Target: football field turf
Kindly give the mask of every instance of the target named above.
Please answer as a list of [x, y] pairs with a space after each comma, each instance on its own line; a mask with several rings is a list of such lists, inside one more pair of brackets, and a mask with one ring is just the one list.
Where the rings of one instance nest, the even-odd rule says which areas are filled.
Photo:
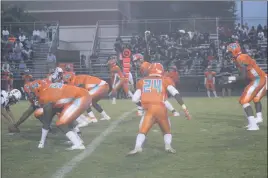
[[[170, 117], [172, 126], [173, 140], [173, 148], [177, 150], [177, 154], [169, 154], [164, 151], [163, 137], [157, 125], [153, 127], [149, 133], [142, 153], [128, 158], [126, 154], [133, 149], [140, 119], [135, 112], [127, 113], [134, 109], [135, 105], [127, 100], [118, 100], [116, 105], [111, 105], [109, 100], [100, 102], [103, 107], [113, 120], [108, 121], [101, 121], [81, 129], [84, 141], [88, 148], [84, 151], [64, 151], [69, 145], [65, 145], [66, 137], [58, 131], [55, 135], [49, 132], [45, 148], [37, 149], [41, 133], [41, 124], [33, 116], [20, 126], [21, 133], [13, 135], [7, 135], [7, 125], [2, 125], [2, 178], [49, 178], [53, 177], [80, 178], [267, 178], [267, 99], [262, 100], [264, 121], [260, 126], [260, 131], [247, 131], [243, 128], [247, 123], [237, 97], [230, 98], [185, 98], [185, 102], [192, 116], [192, 120], [187, 120], [183, 117]], [[11, 108], [17, 119], [28, 106], [28, 102], [21, 102]], [[180, 111], [180, 107], [175, 101], [171, 100], [174, 107]]]

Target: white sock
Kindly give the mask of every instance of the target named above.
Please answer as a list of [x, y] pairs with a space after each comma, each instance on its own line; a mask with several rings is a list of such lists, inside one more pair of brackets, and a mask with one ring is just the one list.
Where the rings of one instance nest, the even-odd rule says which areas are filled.
[[259, 113], [256, 113], [257, 118], [261, 118], [262, 120], [262, 112], [257, 112]]
[[43, 128], [42, 129], [42, 133], [40, 142], [44, 144], [46, 140], [47, 135], [49, 131], [50, 130], [47, 130]]
[[78, 128], [77, 126], [73, 128], [73, 130], [75, 133], [79, 133], [80, 131], [79, 126]]
[[207, 91], [207, 94], [209, 98], [210, 96], [210, 91]]
[[101, 115], [104, 117], [109, 117], [104, 110], [101, 112]]
[[84, 123], [86, 121], [84, 116], [82, 115], [80, 115], [76, 120], [79, 124]]
[[146, 135], [142, 134], [139, 133], [136, 138], [136, 140], [135, 149], [140, 148], [141, 148], [145, 140], [145, 136]]
[[96, 118], [93, 112], [92, 111], [88, 113], [89, 117], [92, 118]]
[[169, 101], [166, 100], [164, 103], [165, 103], [166, 108], [170, 111], [171, 111], [175, 110]]
[[67, 138], [71, 141], [73, 145], [81, 145], [82, 144], [78, 137], [79, 137], [75, 132], [71, 131], [70, 131], [66, 133]]
[[216, 91], [213, 91], [214, 96], [217, 97], [217, 95]]
[[170, 134], [166, 134], [165, 133], [164, 138], [165, 145], [171, 145], [172, 139], [172, 135]]
[[254, 122], [254, 116], [249, 116], [248, 118], [248, 122], [250, 126], [255, 125], [257, 124]]
[[131, 97], [133, 97], [133, 93], [130, 91], [128, 91], [128, 95]]

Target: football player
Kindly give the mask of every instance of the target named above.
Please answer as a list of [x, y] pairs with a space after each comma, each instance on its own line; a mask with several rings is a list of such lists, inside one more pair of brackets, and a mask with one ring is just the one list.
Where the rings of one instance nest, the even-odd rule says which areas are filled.
[[215, 89], [215, 80], [216, 72], [212, 71], [212, 67], [210, 65], [209, 67], [208, 65], [207, 70], [204, 74], [205, 76], [204, 83], [207, 90], [207, 94], [210, 99], [210, 91], [212, 91], [215, 97], [218, 97]]
[[[145, 77], [146, 76], [148, 75], [148, 70], [151, 64], [151, 63], [145, 61], [143, 55], [139, 54], [138, 54], [134, 56], [133, 55], [133, 60], [136, 67], [139, 68], [141, 76]], [[168, 100], [165, 100], [165, 106], [166, 106], [168, 110], [172, 112], [173, 116], [180, 116], [179, 112], [177, 112]], [[137, 115], [140, 116], [143, 114], [143, 110], [141, 106], [138, 106], [138, 110]]]
[[[240, 76], [233, 76], [229, 77], [229, 80], [234, 81], [241, 80], [245, 80], [247, 76], [247, 78], [251, 81], [250, 82], [246, 87], [242, 95], [239, 100], [239, 102], [243, 107], [248, 120], [248, 123], [247, 130], [259, 130], [258, 123], [262, 122], [263, 119], [262, 114], [262, 108], [261, 99], [266, 95], [267, 85], [267, 74], [256, 64], [255, 60], [251, 58], [248, 54], [244, 54], [242, 53], [240, 45], [237, 43], [230, 43], [227, 48], [227, 52], [230, 52], [236, 65], [240, 72]], [[255, 120], [253, 110], [250, 104], [251, 101], [253, 101], [255, 105], [256, 115], [257, 118]]]
[[164, 136], [165, 150], [168, 152], [173, 153], [177, 152], [171, 147], [172, 137], [170, 127], [170, 121], [168, 117], [167, 110], [164, 103], [166, 99], [167, 93], [168, 92], [173, 96], [182, 107], [187, 117], [190, 118], [189, 112], [181, 97], [179, 92], [175, 89], [173, 81], [168, 77], [163, 76], [164, 74], [164, 70], [163, 66], [159, 63], [152, 63], [148, 71], [149, 75], [145, 77], [138, 81], [137, 85], [137, 89], [133, 96], [132, 100], [135, 104], [140, 102], [145, 111], [145, 113], [140, 122], [139, 128], [139, 132], [137, 136], [134, 150], [130, 151], [128, 155], [132, 155], [137, 153], [142, 152], [142, 146], [145, 140], [146, 135], [153, 125], [156, 123], [158, 124]]
[[91, 103], [91, 97], [87, 90], [74, 86], [69, 85], [65, 85], [61, 83], [53, 83], [49, 85], [44, 84], [44, 81], [38, 80], [33, 82], [31, 86], [32, 86], [31, 91], [34, 93], [43, 109], [43, 113], [41, 115], [43, 123], [41, 140], [37, 148], [43, 148], [45, 143], [51, 121], [56, 113], [59, 113], [59, 116], [56, 125], [66, 136], [73, 144], [68, 150], [81, 149], [85, 149], [85, 146], [83, 145], [83, 141], [78, 134], [74, 131], [70, 127], [76, 119], [86, 111], [86, 109], [90, 107]]
[[[98, 103], [99, 100], [108, 95], [109, 90], [109, 86], [107, 82], [96, 77], [87, 75], [76, 75], [68, 73], [63, 76], [63, 79], [64, 83], [71, 85], [73, 85], [84, 88], [88, 91], [92, 98], [92, 105], [102, 116], [103, 117], [99, 120], [109, 120], [111, 119], [102, 108]], [[89, 107], [87, 111], [90, 118], [90, 122], [94, 122], [93, 123], [97, 122], [97, 120], [94, 114], [91, 109], [91, 107]]]
[[116, 56], [112, 56], [109, 60], [108, 63], [111, 74], [112, 84], [112, 90], [110, 94], [108, 94], [112, 96], [112, 104], [116, 104], [116, 95], [120, 88], [122, 87], [126, 95], [132, 97], [133, 95], [133, 93], [129, 90], [128, 83], [129, 82], [128, 79], [123, 73], [120, 68], [117, 64], [117, 58]]

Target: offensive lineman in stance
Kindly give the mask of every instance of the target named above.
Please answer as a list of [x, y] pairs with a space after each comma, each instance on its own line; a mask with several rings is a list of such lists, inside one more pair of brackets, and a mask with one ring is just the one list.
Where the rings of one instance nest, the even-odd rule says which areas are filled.
[[43, 108], [43, 113], [39, 115], [41, 115], [43, 123], [41, 140], [37, 148], [43, 148], [45, 143], [51, 121], [56, 113], [59, 113], [59, 116], [56, 125], [67, 137], [71, 141], [73, 145], [67, 150], [81, 149], [85, 149], [85, 146], [83, 145], [83, 141], [77, 133], [70, 128], [76, 119], [90, 107], [91, 103], [91, 97], [87, 90], [74, 86], [69, 85], [65, 85], [61, 83], [44, 84], [44, 81], [38, 80], [33, 82], [32, 81], [31, 90], [37, 98], [38, 102]]
[[[70, 74], [64, 74], [63, 79], [64, 83], [84, 88], [88, 91], [92, 98], [92, 105], [102, 116], [103, 117], [99, 120], [109, 120], [111, 119], [97, 102], [104, 97], [108, 95], [109, 87], [108, 83], [96, 77], [87, 75], [76, 75], [68, 73]], [[90, 118], [90, 121], [94, 123], [98, 121], [97, 120], [94, 114], [91, 109], [91, 107], [90, 106], [87, 110], [88, 114]]]
[[[144, 61], [144, 58], [142, 54], [137, 54], [133, 56], [133, 59], [135, 66], [139, 68], [140, 69], [140, 73], [142, 77], [148, 76], [148, 70], [151, 64], [151, 63]], [[180, 116], [179, 111], [178, 113], [167, 99], [165, 102], [165, 104], [166, 108], [170, 111], [172, 112], [173, 116]], [[137, 115], [140, 116], [142, 115], [143, 111], [142, 107], [140, 106], [138, 106], [138, 110]]]
[[[266, 95], [267, 85], [267, 76], [266, 74], [256, 63], [248, 54], [242, 54], [240, 46], [238, 43], [230, 43], [227, 48], [227, 52], [231, 52], [233, 57], [234, 62], [236, 63], [237, 67], [240, 71], [241, 75], [238, 77], [233, 76], [229, 77], [229, 80], [235, 81], [240, 79], [243, 80], [247, 77], [250, 81], [249, 85], [245, 88], [243, 93], [239, 100], [239, 102], [243, 107], [248, 120], [248, 123], [247, 130], [259, 130], [257, 123], [259, 123], [263, 121], [262, 114], [262, 106], [261, 101], [262, 97]], [[257, 119], [254, 118], [253, 110], [250, 104], [251, 101], [253, 101], [255, 105]]]
[[163, 133], [164, 137], [165, 149], [168, 152], [173, 153], [177, 152], [171, 147], [172, 138], [170, 126], [170, 121], [168, 117], [167, 110], [164, 103], [166, 99], [167, 93], [168, 92], [175, 98], [182, 107], [185, 113], [189, 119], [189, 113], [178, 91], [175, 89], [173, 81], [170, 78], [163, 76], [164, 72], [163, 66], [159, 63], [152, 63], [148, 71], [149, 74], [150, 75], [138, 81], [137, 85], [137, 89], [133, 96], [132, 100], [135, 104], [140, 102], [145, 111], [145, 113], [140, 122], [139, 129], [139, 134], [137, 135], [136, 142], [134, 150], [130, 151], [128, 155], [132, 155], [137, 153], [142, 152], [142, 146], [145, 140], [146, 135], [153, 125], [154, 123], [158, 123]]

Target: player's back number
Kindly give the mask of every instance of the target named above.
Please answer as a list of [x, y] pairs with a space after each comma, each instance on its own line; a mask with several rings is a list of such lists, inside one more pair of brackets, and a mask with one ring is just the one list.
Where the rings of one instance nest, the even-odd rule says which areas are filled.
[[143, 90], [144, 93], [153, 92], [151, 91], [155, 90], [159, 93], [163, 92], [162, 91], [162, 79], [144, 79]]

